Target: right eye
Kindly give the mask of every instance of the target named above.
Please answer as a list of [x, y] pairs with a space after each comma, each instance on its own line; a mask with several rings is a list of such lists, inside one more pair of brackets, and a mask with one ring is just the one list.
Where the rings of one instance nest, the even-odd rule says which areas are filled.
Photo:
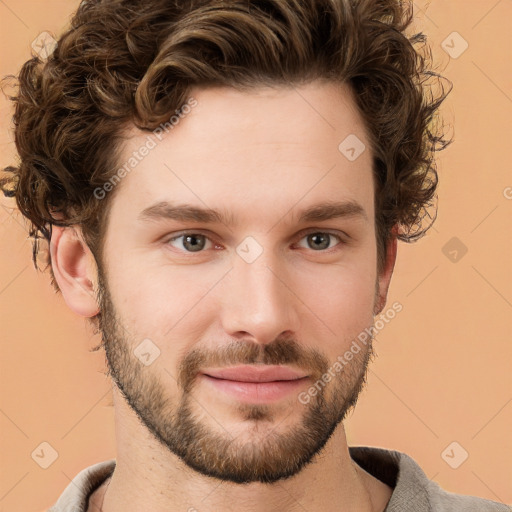
[[[213, 243], [210, 238], [205, 235], [201, 233], [189, 231], [190, 232], [183, 232], [169, 239], [168, 239], [166, 243], [175, 247], [182, 251], [192, 253], [202, 252], [206, 245], [208, 240], [212, 245]], [[176, 245], [174, 245], [170, 242], [175, 242], [178, 241]], [[176, 247], [177, 244], [180, 247]]]

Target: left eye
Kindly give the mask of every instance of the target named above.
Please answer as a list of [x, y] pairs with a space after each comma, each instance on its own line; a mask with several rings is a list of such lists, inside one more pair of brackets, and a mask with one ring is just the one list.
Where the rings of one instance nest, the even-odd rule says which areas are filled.
[[[174, 246], [171, 242], [180, 241], [178, 249], [188, 252], [200, 252], [206, 248], [207, 243], [213, 244], [210, 238], [203, 234], [190, 232], [191, 233], [183, 233], [168, 240], [167, 243]], [[311, 248], [316, 251], [322, 251], [330, 248], [332, 238], [337, 239], [341, 244], [343, 241], [339, 235], [333, 233], [320, 231], [306, 233], [300, 240], [306, 239]]]
[[330, 242], [333, 237], [337, 239], [341, 243], [343, 242], [342, 238], [335, 234], [328, 232], [317, 231], [308, 233], [300, 240], [307, 239], [308, 243], [312, 243], [315, 250], [324, 250], [329, 248]]

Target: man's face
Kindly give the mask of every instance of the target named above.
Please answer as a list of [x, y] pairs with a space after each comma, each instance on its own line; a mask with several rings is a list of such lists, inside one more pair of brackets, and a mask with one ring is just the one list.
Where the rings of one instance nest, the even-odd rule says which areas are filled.
[[[152, 137], [156, 143], [120, 183], [112, 205], [106, 237], [104, 259], [99, 270], [101, 328], [111, 375], [140, 422], [168, 449], [200, 473], [234, 482], [271, 482], [297, 474], [319, 452], [358, 397], [372, 353], [370, 341], [328, 382], [321, 379], [361, 332], [372, 325], [376, 306], [377, 268], [371, 157], [364, 127], [348, 89], [315, 83], [295, 89], [259, 89], [250, 93], [218, 88], [193, 91], [198, 104], [166, 135], [136, 132], [122, 151], [120, 167]], [[293, 369], [304, 379], [275, 385], [253, 384], [241, 386], [205, 375], [211, 371], [241, 365], [280, 365]], [[178, 220], [161, 214], [166, 208], [152, 208], [152, 215], [141, 212], [161, 202], [218, 210], [227, 217], [221, 221]], [[325, 220], [318, 217], [299, 221], [303, 211], [324, 202], [352, 204], [343, 215]], [[337, 148], [349, 135], [356, 135], [368, 148], [353, 161]], [[316, 394], [307, 392], [317, 382]], [[310, 401], [298, 399], [306, 392]]]

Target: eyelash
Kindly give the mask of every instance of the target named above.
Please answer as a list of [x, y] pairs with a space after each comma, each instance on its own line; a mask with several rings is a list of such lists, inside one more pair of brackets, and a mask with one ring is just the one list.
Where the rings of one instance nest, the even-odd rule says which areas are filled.
[[[337, 244], [333, 247], [327, 249], [315, 251], [312, 248], [311, 251], [321, 253], [329, 253], [336, 249], [339, 245], [343, 245], [346, 243], [340, 234], [333, 232], [329, 230], [324, 230], [312, 229], [305, 232], [300, 233], [300, 238], [298, 238], [298, 242], [303, 239], [312, 234], [327, 234], [338, 239], [340, 243]], [[186, 231], [178, 234], [169, 239], [164, 243], [167, 245], [174, 241], [189, 235], [201, 235], [203, 236], [215, 245], [215, 242], [207, 235], [198, 231]], [[179, 251], [188, 254], [198, 254], [206, 252], [206, 249], [197, 252], [189, 251]]]

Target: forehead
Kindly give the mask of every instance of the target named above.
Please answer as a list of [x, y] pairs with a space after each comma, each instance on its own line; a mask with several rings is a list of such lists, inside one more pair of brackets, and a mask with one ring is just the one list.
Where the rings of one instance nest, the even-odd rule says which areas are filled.
[[[315, 82], [298, 87], [261, 88], [243, 92], [228, 88], [192, 89], [189, 98], [189, 107], [173, 119], [173, 124], [162, 125], [152, 132], [128, 131], [129, 137], [120, 154], [120, 165], [128, 171], [118, 184], [117, 196], [112, 211], [122, 209], [125, 216], [133, 212], [133, 219], [150, 206], [159, 202], [181, 202], [198, 206], [232, 211], [234, 217], [242, 221], [244, 216], [275, 217], [277, 206], [281, 212], [300, 203], [300, 210], [319, 201], [359, 200], [369, 218], [373, 216], [373, 185], [370, 148], [363, 121], [357, 109], [351, 90], [346, 85]], [[152, 147], [141, 157], [140, 153], [143, 146]]]

